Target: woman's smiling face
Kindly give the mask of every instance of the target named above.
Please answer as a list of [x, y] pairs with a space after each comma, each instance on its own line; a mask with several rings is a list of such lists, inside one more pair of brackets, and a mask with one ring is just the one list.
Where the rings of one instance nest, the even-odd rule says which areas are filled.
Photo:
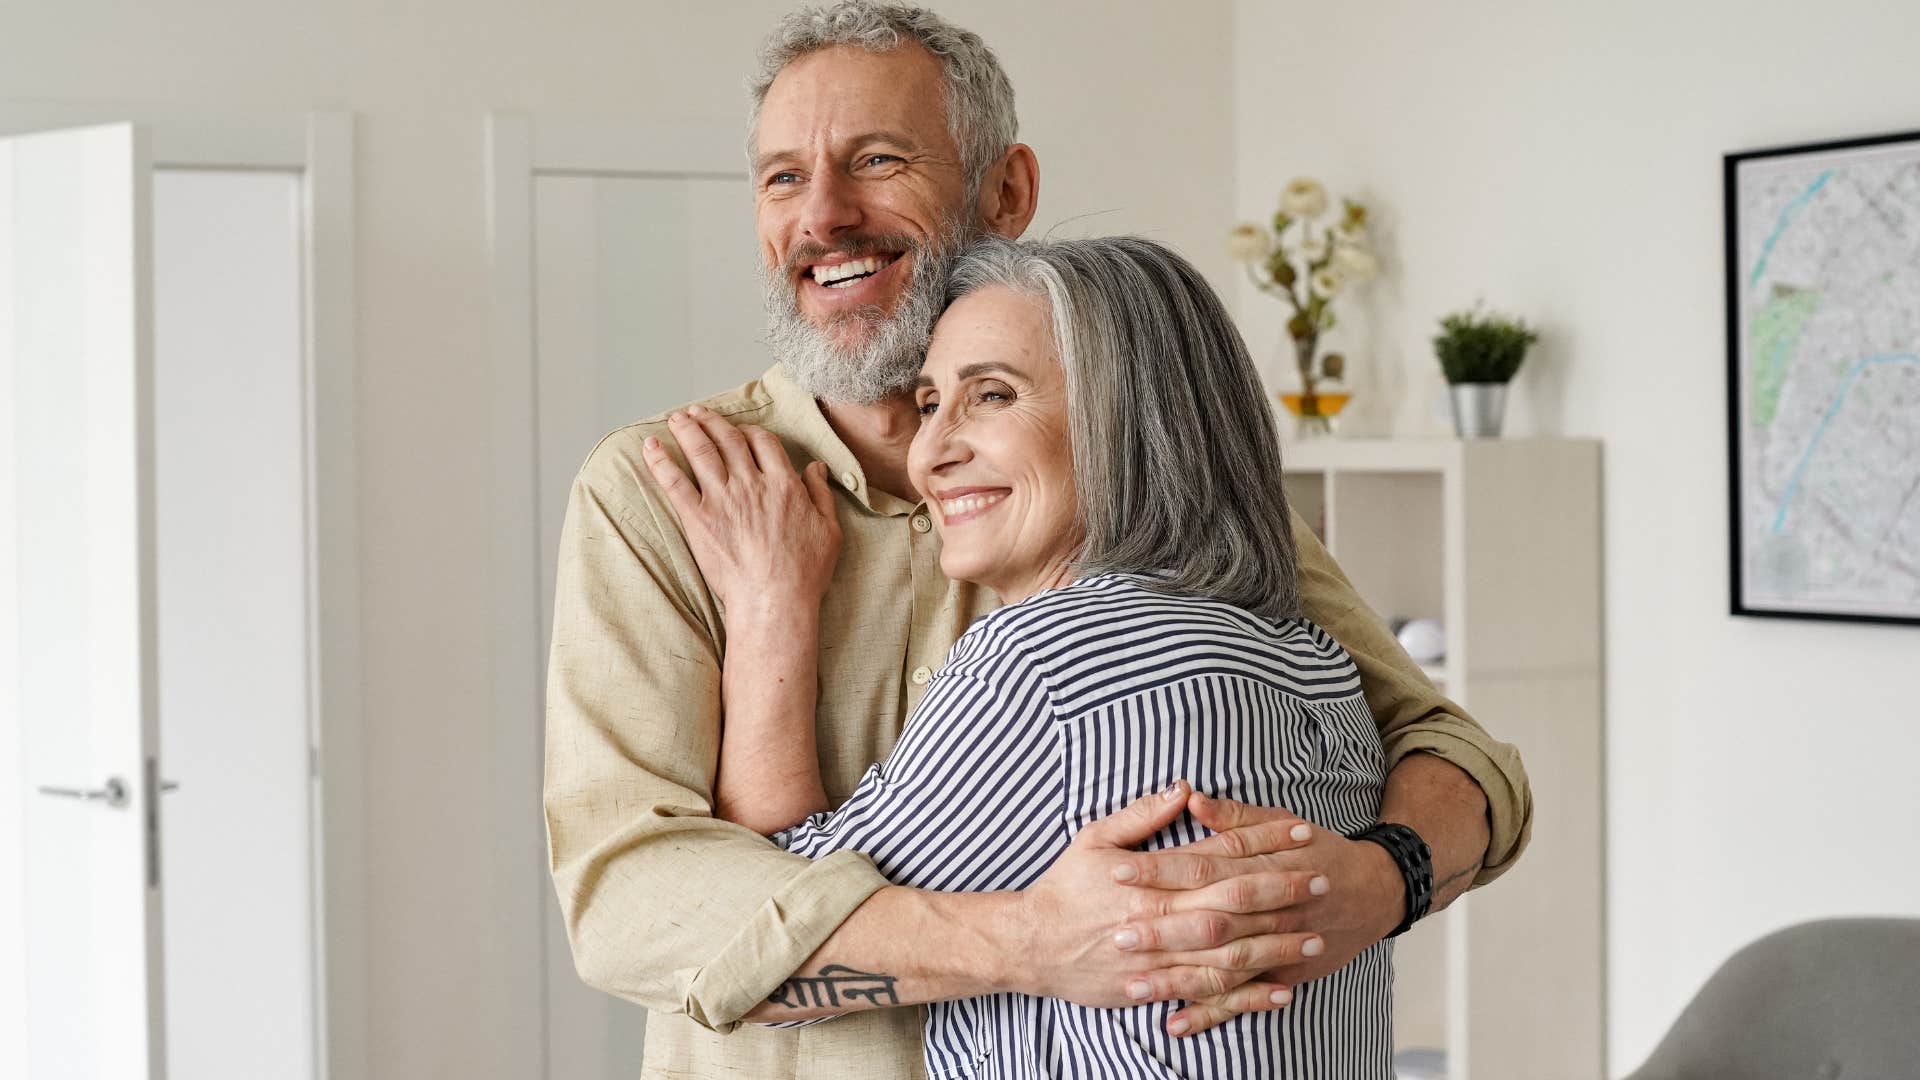
[[988, 286], [957, 300], [937, 323], [914, 396], [922, 419], [909, 456], [910, 477], [931, 507], [943, 539], [942, 569], [949, 577], [989, 586], [1008, 604], [1072, 580], [1069, 565], [1080, 544], [1064, 375], [1044, 304], [1003, 286]]

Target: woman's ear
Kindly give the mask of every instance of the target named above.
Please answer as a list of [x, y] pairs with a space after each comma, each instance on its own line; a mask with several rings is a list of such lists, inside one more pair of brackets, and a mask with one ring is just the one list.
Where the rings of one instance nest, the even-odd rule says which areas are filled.
[[1017, 239], [1026, 229], [1036, 213], [1039, 179], [1037, 157], [1027, 144], [1014, 144], [988, 172], [982, 183], [978, 207], [979, 219], [988, 231], [1010, 239]]

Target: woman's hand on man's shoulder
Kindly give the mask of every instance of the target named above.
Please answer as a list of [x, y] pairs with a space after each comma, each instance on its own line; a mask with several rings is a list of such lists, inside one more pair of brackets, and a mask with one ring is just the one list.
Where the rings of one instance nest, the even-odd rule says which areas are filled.
[[829, 585], [843, 541], [825, 466], [815, 461], [802, 473], [795, 471], [778, 437], [758, 426], [737, 427], [713, 411], [696, 406], [669, 417], [669, 428], [688, 466], [684, 472], [660, 439], [650, 437], [643, 446], [645, 462], [679, 518], [689, 546], [707, 586], [728, 610], [728, 618], [789, 617], [797, 610], [816, 610]]

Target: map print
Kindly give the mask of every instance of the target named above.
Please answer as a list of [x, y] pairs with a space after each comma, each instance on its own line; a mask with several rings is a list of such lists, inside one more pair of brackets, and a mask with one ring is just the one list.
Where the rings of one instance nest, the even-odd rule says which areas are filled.
[[1735, 387], [1739, 609], [1920, 620], [1920, 138], [1872, 146], [1736, 158], [1730, 167], [1735, 265], [1728, 271], [1736, 379]]

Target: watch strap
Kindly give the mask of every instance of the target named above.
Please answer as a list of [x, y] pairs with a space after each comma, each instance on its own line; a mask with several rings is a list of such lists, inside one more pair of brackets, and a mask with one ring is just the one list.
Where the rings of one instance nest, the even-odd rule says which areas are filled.
[[1381, 823], [1349, 835], [1350, 839], [1376, 843], [1387, 851], [1402, 874], [1406, 893], [1406, 913], [1401, 922], [1387, 937], [1392, 938], [1404, 933], [1429, 912], [1435, 892], [1430, 848], [1412, 828], [1400, 823]]

